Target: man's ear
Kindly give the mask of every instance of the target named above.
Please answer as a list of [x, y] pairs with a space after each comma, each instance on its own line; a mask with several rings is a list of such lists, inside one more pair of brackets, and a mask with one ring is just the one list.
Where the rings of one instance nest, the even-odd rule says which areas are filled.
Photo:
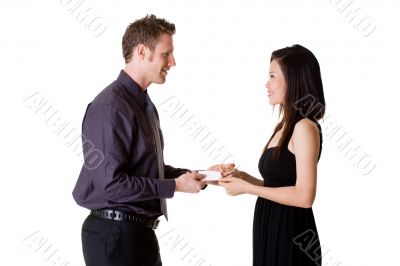
[[134, 55], [135, 53], [135, 57], [136, 56], [142, 60], [144, 59], [147, 52], [147, 49], [145, 45], [143, 44], [138, 44], [135, 48]]

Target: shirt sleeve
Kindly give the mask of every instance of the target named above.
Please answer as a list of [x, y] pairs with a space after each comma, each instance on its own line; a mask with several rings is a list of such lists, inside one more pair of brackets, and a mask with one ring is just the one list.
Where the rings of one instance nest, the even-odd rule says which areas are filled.
[[164, 174], [166, 179], [174, 179], [185, 173], [190, 172], [190, 170], [181, 168], [176, 168], [169, 165], [164, 165]]
[[[128, 202], [141, 201], [159, 198], [169, 198], [173, 197], [175, 190], [175, 180], [171, 179], [166, 179], [160, 180], [155, 178], [143, 176], [133, 176], [128, 174], [125, 169], [129, 164], [130, 153], [135, 152], [132, 148], [132, 139], [137, 129], [135, 123], [132, 118], [128, 118], [111, 104], [104, 104], [95, 108], [89, 108], [83, 123], [83, 133], [86, 139], [103, 154], [103, 160], [101, 164], [90, 172], [93, 187], [97, 192], [102, 194], [105, 199], [115, 202]], [[85, 144], [83, 147], [85, 164], [90, 159], [85, 150]]]

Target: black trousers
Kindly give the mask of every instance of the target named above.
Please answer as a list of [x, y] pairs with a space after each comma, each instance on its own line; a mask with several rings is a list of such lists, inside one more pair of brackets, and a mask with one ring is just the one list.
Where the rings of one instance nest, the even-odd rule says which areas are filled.
[[132, 222], [126, 222], [114, 221], [96, 217], [89, 215], [84, 222], [82, 228], [82, 244], [84, 259], [87, 266], [162, 266], [160, 255], [158, 242], [154, 231], [139, 224]]

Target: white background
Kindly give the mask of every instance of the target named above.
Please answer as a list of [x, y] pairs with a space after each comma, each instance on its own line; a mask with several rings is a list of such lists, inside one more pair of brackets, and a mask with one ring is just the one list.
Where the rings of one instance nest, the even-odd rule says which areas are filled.
[[[313, 51], [321, 65], [328, 115], [376, 162], [376, 168], [366, 176], [328, 138], [324, 139], [323, 152], [319, 165], [317, 198], [313, 207], [324, 253], [323, 265], [400, 265], [398, 258], [399, 221], [398, 216], [398, 132], [396, 118], [398, 114], [398, 64], [399, 60], [398, 19], [399, 4], [394, 1], [352, 1], [351, 8], [360, 10], [376, 28], [368, 37], [337, 9], [347, 1], [181, 1], [84, 1], [81, 5], [93, 10], [106, 30], [98, 37], [70, 11], [68, 1], [40, 1], [4, 1], [0, 4], [1, 138], [1, 239], [0, 243], [1, 265], [60, 265], [63, 260], [69, 261], [69, 265], [84, 265], [81, 249], [80, 230], [88, 211], [76, 205], [71, 194], [81, 167], [81, 158], [56, 135], [40, 113], [35, 113], [24, 100], [37, 93], [75, 129], [79, 131], [86, 105], [106, 86], [115, 79], [122, 68], [121, 39], [127, 25], [150, 12], [176, 23], [177, 32], [174, 38], [177, 67], [169, 72], [167, 83], [161, 86], [153, 85], [149, 90], [154, 102], [158, 105], [166, 144], [165, 161], [174, 166], [200, 169], [216, 163], [187, 132], [160, 104], [171, 97], [183, 104], [188, 112], [201, 122], [236, 158], [242, 169], [258, 177], [258, 158], [278, 118], [268, 103], [265, 87], [269, 58], [272, 51], [298, 42]], [[228, 197], [220, 187], [210, 187], [196, 195], [177, 194], [169, 203], [170, 222], [164, 221], [157, 231], [164, 265], [197, 265], [196, 260], [206, 260], [202, 265], [225, 266], [251, 266], [252, 238], [252, 222], [255, 198], [251, 196]], [[325, 135], [332, 130], [324, 128]]]

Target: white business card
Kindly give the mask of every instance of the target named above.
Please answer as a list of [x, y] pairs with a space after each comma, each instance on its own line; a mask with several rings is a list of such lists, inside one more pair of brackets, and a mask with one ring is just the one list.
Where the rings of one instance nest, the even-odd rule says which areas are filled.
[[216, 181], [220, 179], [221, 177], [221, 173], [217, 171], [213, 171], [201, 170], [197, 172], [205, 177], [204, 178], [203, 180], [208, 181]]

